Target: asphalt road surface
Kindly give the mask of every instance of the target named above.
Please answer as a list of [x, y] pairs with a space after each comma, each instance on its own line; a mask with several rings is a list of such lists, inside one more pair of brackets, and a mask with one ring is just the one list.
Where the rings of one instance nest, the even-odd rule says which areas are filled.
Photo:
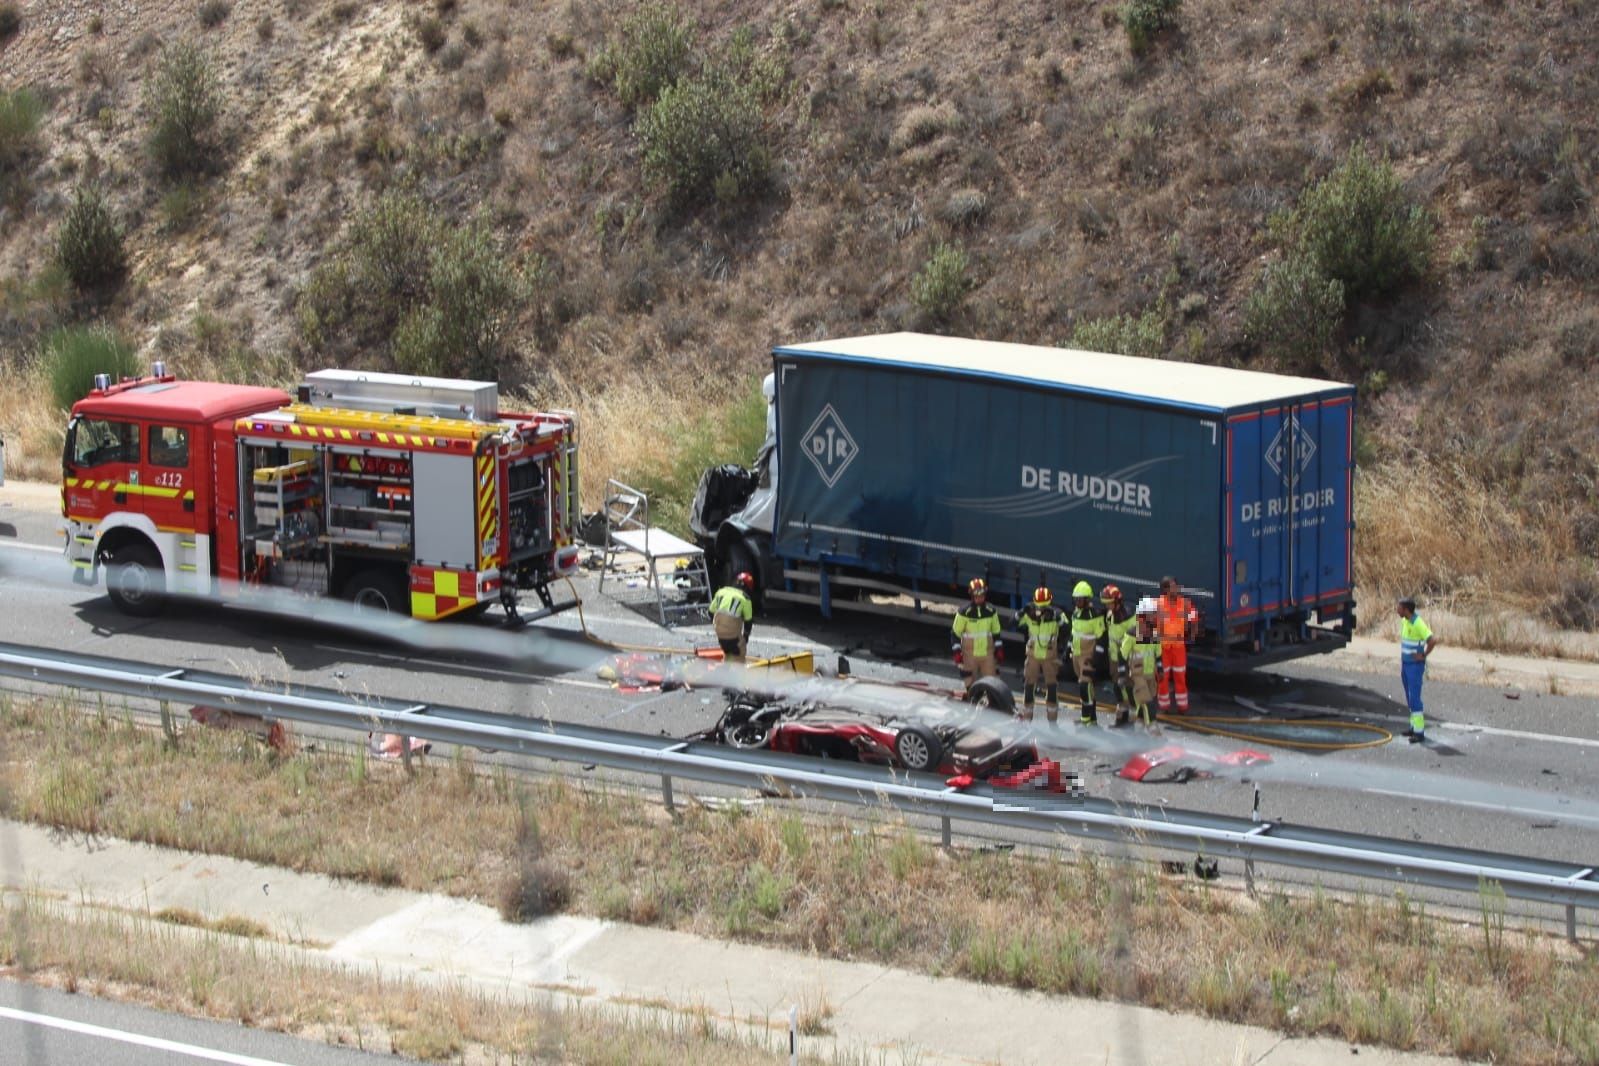
[[214, 1062], [230, 1066], [368, 1066], [393, 1059], [234, 1024], [197, 1019], [14, 981], [0, 981], [0, 1061], [19, 1066], [200, 1066]]
[[[505, 630], [497, 607], [480, 619], [418, 627], [420, 647], [372, 641], [356, 630], [223, 606], [184, 604], [155, 619], [129, 619], [113, 609], [100, 590], [71, 585], [48, 500], [6, 500], [0, 489], [0, 639], [86, 653], [599, 725], [655, 735], [683, 736], [710, 725], [723, 704], [715, 690], [621, 693], [595, 674], [612, 653], [584, 637], [577, 612], [568, 612], [518, 631]], [[1129, 782], [1114, 775], [1128, 757], [1162, 743], [1126, 731], [1060, 731], [1058, 749], [1064, 764], [1083, 773], [1091, 794], [1235, 815], [1249, 815], [1257, 783], [1265, 819], [1599, 865], [1599, 720], [1591, 699], [1482, 685], [1427, 683], [1431, 743], [1422, 748], [1397, 740], [1368, 747], [1309, 754], [1185, 730], [1175, 718], [1165, 740], [1210, 755], [1249, 746], [1272, 754], [1272, 766], [1252, 772], [1250, 783], [1231, 778]], [[1321, 658], [1240, 677], [1195, 677], [1195, 716], [1312, 718], [1400, 731], [1407, 725], [1397, 671], [1366, 673], [1333, 669]], [[956, 685], [943, 634], [930, 627], [863, 616], [832, 622], [796, 608], [757, 620], [752, 655], [813, 649], [823, 663], [844, 652], [859, 676]], [[576, 582], [589, 630], [610, 642], [684, 650], [715, 643], [706, 623], [667, 630], [656, 624], [647, 590], [608, 581], [603, 595], [587, 574]], [[1006, 679], [1019, 686], [1014, 665], [1005, 667]]]

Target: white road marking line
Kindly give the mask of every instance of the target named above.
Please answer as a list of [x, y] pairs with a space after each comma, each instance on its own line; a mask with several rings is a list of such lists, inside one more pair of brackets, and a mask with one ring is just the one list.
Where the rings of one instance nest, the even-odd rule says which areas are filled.
[[1411, 799], [1450, 805], [1471, 807], [1486, 810], [1521, 814], [1565, 822], [1579, 822], [1599, 826], [1599, 818], [1554, 810], [1513, 806], [1504, 804], [1466, 800], [1450, 797], [1376, 788], [1363, 788], [1365, 793], [1398, 798]]
[[290, 1066], [283, 1062], [227, 1052], [116, 1029], [0, 1006], [0, 1016], [18, 1021], [178, 1054], [194, 1058], [240, 1066]]
[[1537, 733], [1461, 723], [1436, 722], [1430, 725], [1428, 729], [1438, 729], [1469, 733], [1479, 733], [1516, 739], [1521, 739], [1574, 746], [1599, 748], [1599, 740]]
[[[604, 682], [555, 677], [544, 677], [495, 668], [472, 666], [473, 674], [488, 674], [512, 679], [526, 683], [545, 682], [573, 687], [607, 690], [611, 690], [613, 686]], [[366, 658], [374, 658], [414, 665], [434, 666], [453, 670], [461, 669], [461, 664], [410, 656], [402, 656], [332, 645], [314, 644], [313, 649], [335, 652], [345, 655], [356, 655]]]
[[29, 551], [60, 556], [64, 556], [63, 548], [59, 546], [54, 547], [19, 541], [0, 540], [0, 548], [6, 548]]

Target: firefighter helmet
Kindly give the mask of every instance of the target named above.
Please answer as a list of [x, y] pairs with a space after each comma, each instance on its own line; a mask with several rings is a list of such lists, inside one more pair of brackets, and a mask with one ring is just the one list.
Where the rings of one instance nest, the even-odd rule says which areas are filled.
[[1158, 609], [1157, 602], [1153, 597], [1145, 596], [1138, 601], [1136, 609], [1136, 614], [1140, 616], [1157, 614]]
[[1032, 602], [1034, 606], [1042, 607], [1051, 605], [1053, 598], [1051, 590], [1043, 585], [1034, 590]]
[[755, 580], [752, 574], [747, 571], [740, 571], [735, 578], [735, 583], [747, 593], [753, 591], [755, 587]]
[[969, 595], [974, 598], [986, 596], [988, 590], [986, 582], [983, 578], [972, 578], [968, 585]]
[[1110, 604], [1122, 601], [1122, 593], [1118, 586], [1114, 584], [1107, 584], [1101, 591], [1100, 597], [1102, 602], [1106, 604]]
[[1076, 599], [1092, 599], [1094, 593], [1091, 585], [1086, 580], [1080, 580], [1075, 585], [1073, 591], [1073, 597]]

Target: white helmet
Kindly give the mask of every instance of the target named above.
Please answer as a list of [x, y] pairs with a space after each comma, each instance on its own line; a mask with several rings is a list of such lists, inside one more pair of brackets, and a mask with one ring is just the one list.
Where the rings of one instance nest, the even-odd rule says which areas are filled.
[[1158, 611], [1156, 600], [1152, 597], [1146, 597], [1141, 598], [1138, 602], [1135, 613], [1138, 615], [1150, 614], [1154, 614]]

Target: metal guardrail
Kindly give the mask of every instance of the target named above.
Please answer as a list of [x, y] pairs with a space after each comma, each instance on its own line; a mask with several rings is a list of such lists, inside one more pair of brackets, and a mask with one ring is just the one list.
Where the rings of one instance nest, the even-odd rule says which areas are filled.
[[869, 767], [643, 735], [455, 707], [368, 698], [304, 686], [253, 684], [237, 677], [0, 643], [0, 675], [36, 682], [161, 701], [203, 705], [338, 729], [399, 733], [435, 742], [611, 768], [660, 777], [666, 801], [671, 806], [673, 777], [853, 804], [879, 805], [941, 818], [947, 842], [952, 822], [1182, 850], [1337, 874], [1475, 893], [1486, 883], [1500, 885], [1507, 897], [1565, 907], [1567, 938], [1576, 939], [1576, 908], [1599, 909], [1599, 880], [1592, 865], [1414, 843], [1385, 838], [1164, 808], [1128, 808], [1100, 799], [977, 787], [956, 792], [937, 776], [884, 772]]

